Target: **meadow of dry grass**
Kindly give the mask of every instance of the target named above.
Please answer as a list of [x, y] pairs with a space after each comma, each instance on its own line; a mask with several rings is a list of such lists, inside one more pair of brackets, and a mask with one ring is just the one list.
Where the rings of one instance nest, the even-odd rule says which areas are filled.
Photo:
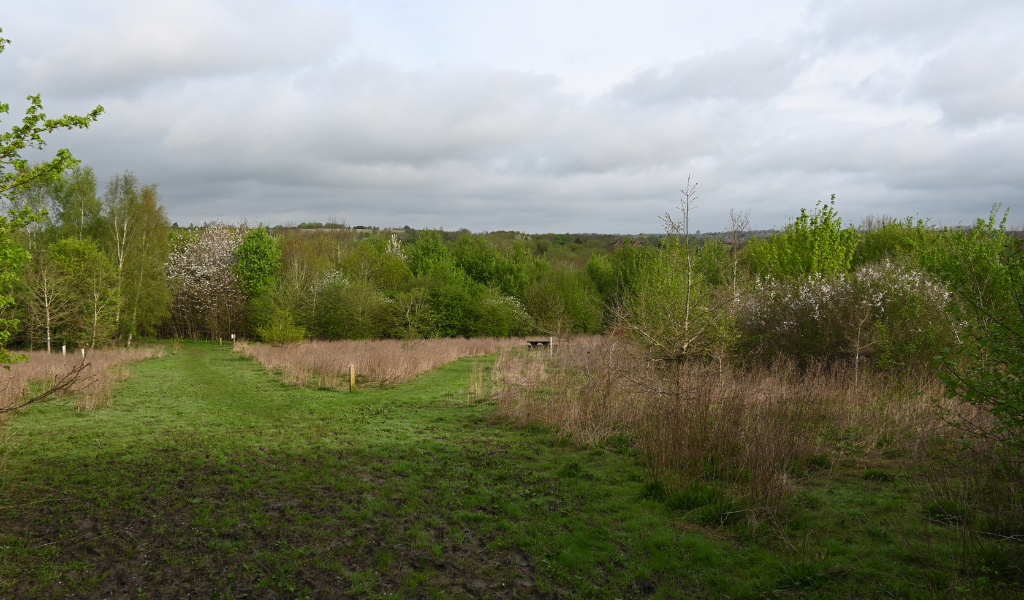
[[235, 350], [257, 361], [272, 371], [279, 372], [286, 383], [302, 386], [344, 388], [348, 386], [349, 365], [354, 364], [358, 374], [370, 382], [395, 384], [463, 357], [482, 356], [526, 345], [524, 339], [475, 338], [448, 338], [421, 340], [333, 341], [314, 341], [278, 346], [244, 342], [237, 342]]
[[[128, 377], [128, 363], [163, 355], [163, 348], [154, 346], [145, 346], [128, 349], [98, 349], [89, 351], [84, 360], [86, 366], [70, 389], [80, 411], [90, 411], [109, 404], [110, 392], [114, 384]], [[25, 352], [29, 360], [11, 365], [9, 370], [0, 370], [0, 411], [19, 405], [30, 391], [40, 393], [84, 361], [80, 353], [59, 354], [42, 351]]]
[[839, 365], [801, 370], [788, 363], [743, 369], [713, 365], [668, 365], [648, 362], [628, 340], [594, 336], [568, 339], [552, 355], [514, 350], [503, 353], [492, 371], [497, 386], [498, 416], [516, 422], [548, 425], [577, 442], [591, 444], [622, 435], [634, 439], [638, 449], [646, 456], [656, 478], [682, 487], [707, 476], [732, 480], [745, 496], [761, 506], [773, 506], [790, 491], [789, 479], [810, 464], [827, 464], [844, 456], [877, 452], [892, 456], [918, 456], [949, 432], [932, 399], [942, 396], [938, 381], [927, 375], [894, 379], [861, 374], [855, 385], [853, 374]]

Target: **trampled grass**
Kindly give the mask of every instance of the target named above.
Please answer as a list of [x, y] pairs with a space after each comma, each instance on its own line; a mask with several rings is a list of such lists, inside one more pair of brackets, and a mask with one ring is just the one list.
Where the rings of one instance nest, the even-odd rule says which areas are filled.
[[[802, 500], [772, 520], [751, 520], [710, 480], [685, 497], [654, 493], [645, 468], [628, 439], [579, 446], [537, 427], [520, 428], [493, 420], [494, 403], [467, 391], [484, 359], [463, 359], [392, 388], [341, 392], [330, 389], [302, 389], [283, 384], [254, 362], [213, 344], [185, 344], [180, 352], [132, 366], [133, 377], [115, 388], [112, 406], [86, 414], [58, 404], [34, 407], [16, 417], [5, 447], [0, 516], [0, 595], [23, 598], [305, 597], [316, 598], [546, 598], [975, 597], [1006, 592], [995, 580], [979, 583], [960, 572], [956, 528], [929, 519], [913, 477], [894, 464], [851, 459], [815, 470], [794, 484]], [[871, 468], [891, 474], [891, 478], [864, 477]]]

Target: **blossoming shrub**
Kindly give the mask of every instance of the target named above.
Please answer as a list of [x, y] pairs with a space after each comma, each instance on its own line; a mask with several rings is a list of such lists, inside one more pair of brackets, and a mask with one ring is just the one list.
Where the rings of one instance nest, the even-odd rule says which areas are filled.
[[231, 333], [232, 326], [240, 326], [244, 316], [245, 300], [235, 268], [236, 252], [244, 236], [244, 231], [220, 224], [187, 233], [178, 242], [168, 258], [167, 267], [168, 285], [172, 294], [172, 324], [176, 336], [197, 338], [207, 335], [214, 337], [225, 337]]
[[923, 272], [889, 260], [861, 267], [850, 274], [814, 275], [792, 282], [767, 276], [759, 279], [746, 299], [740, 301], [741, 349], [764, 358], [788, 356], [804, 362], [827, 360], [850, 360], [856, 367], [866, 360], [881, 368], [918, 368], [928, 365], [941, 350], [956, 343], [957, 325], [945, 311], [951, 299], [947, 287], [933, 281]]

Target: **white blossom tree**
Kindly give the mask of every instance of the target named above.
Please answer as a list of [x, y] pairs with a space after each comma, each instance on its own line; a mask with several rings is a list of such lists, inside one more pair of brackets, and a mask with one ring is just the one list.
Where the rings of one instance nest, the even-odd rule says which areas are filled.
[[245, 300], [235, 268], [236, 252], [244, 236], [244, 228], [231, 228], [219, 222], [209, 226], [189, 232], [181, 238], [168, 257], [167, 268], [168, 283], [172, 294], [172, 320], [176, 335], [196, 339], [208, 334], [213, 338], [225, 337], [244, 319]]

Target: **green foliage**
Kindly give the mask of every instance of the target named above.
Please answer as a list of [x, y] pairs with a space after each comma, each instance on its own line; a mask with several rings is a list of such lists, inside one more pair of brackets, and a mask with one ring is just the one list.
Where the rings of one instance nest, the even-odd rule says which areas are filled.
[[393, 293], [405, 286], [411, 278], [412, 274], [404, 259], [397, 253], [390, 250], [383, 239], [360, 241], [352, 251], [347, 254], [341, 263], [341, 269], [349, 280], [371, 284], [384, 293]]
[[894, 481], [894, 477], [887, 471], [880, 469], [869, 469], [864, 472], [863, 477], [865, 480], [877, 482], [881, 483], [885, 483]]
[[537, 328], [550, 335], [563, 336], [573, 333], [595, 333], [601, 330], [603, 317], [600, 297], [586, 272], [565, 266], [557, 266], [524, 291], [524, 303], [526, 310], [533, 318]]
[[475, 322], [472, 332], [472, 336], [495, 337], [524, 336], [529, 334], [533, 329], [533, 320], [523, 304], [519, 299], [513, 296], [502, 296], [499, 291], [492, 289], [483, 294], [479, 299], [476, 309]]
[[814, 274], [827, 275], [836, 275], [849, 272], [860, 238], [853, 227], [843, 228], [841, 219], [834, 210], [834, 193], [829, 204], [818, 204], [812, 214], [801, 208], [800, 216], [778, 233], [767, 239], [752, 241], [747, 254], [757, 275], [768, 275], [779, 278], [792, 279]]
[[[47, 162], [32, 166], [20, 154], [26, 150], [42, 150], [46, 144], [43, 135], [59, 130], [88, 128], [105, 111], [100, 105], [84, 116], [65, 115], [59, 118], [48, 118], [44, 112], [40, 95], [27, 97], [30, 103], [21, 124], [15, 126], [8, 132], [0, 134], [0, 199], [9, 199], [21, 188], [32, 183], [59, 180], [67, 170], [74, 168], [80, 162], [66, 149], [58, 150], [54, 158]], [[9, 104], [0, 102], [0, 114], [8, 114]], [[11, 41], [0, 37], [0, 54]]]
[[814, 590], [819, 588], [829, 580], [828, 573], [817, 563], [805, 561], [790, 562], [782, 560], [781, 573], [778, 584], [779, 589]]
[[639, 343], [646, 347], [651, 357], [659, 361], [678, 362], [694, 359], [709, 359], [731, 340], [733, 327], [730, 313], [725, 309], [728, 299], [707, 275], [718, 272], [718, 260], [722, 257], [717, 244], [680, 244], [674, 236], [666, 239], [660, 251], [650, 256], [639, 253], [621, 263], [637, 269], [629, 275], [629, 283], [624, 287], [621, 313], [617, 316]]
[[120, 320], [121, 334], [152, 336], [156, 335], [160, 326], [170, 315], [171, 298], [166, 275], [166, 265], [170, 250], [170, 224], [154, 184], [142, 188], [139, 199], [131, 215], [133, 224], [127, 244], [130, 249], [126, 256], [122, 272], [121, 297], [124, 318]]
[[614, 266], [609, 258], [603, 255], [594, 255], [588, 261], [586, 267], [586, 272], [588, 276], [594, 284], [597, 292], [604, 302], [610, 301], [616, 291], [617, 283]]
[[849, 360], [854, 367], [865, 361], [885, 369], [927, 368], [936, 352], [956, 341], [956, 325], [945, 312], [949, 302], [948, 290], [921, 271], [886, 260], [880, 263], [864, 266], [849, 274], [811, 277], [796, 281], [767, 278], [758, 281], [749, 292], [740, 312], [741, 350], [768, 359], [781, 355], [795, 358], [804, 364], [821, 360]]
[[[41, 150], [46, 146], [42, 135], [63, 129], [87, 128], [103, 111], [102, 106], [98, 106], [86, 116], [65, 115], [54, 119], [48, 118], [44, 112], [40, 95], [27, 97], [30, 104], [20, 125], [16, 125], [7, 132], [0, 133], [0, 200], [11, 200], [28, 184], [59, 180], [66, 171], [76, 166], [78, 162], [67, 149], [58, 150], [54, 158], [47, 162], [32, 166], [21, 154], [27, 150]], [[0, 217], [0, 364], [20, 361], [21, 357], [12, 355], [5, 347], [18, 323], [16, 319], [8, 318], [3, 314], [14, 302], [14, 298], [9, 292], [18, 275], [19, 268], [28, 261], [29, 255], [13, 238], [16, 232], [45, 217], [46, 213], [27, 208], [15, 209]], [[9, 104], [0, 102], [0, 115], [9, 113]], [[0, 37], [0, 54], [11, 41]]]
[[411, 273], [415, 276], [427, 275], [437, 263], [453, 261], [452, 253], [445, 244], [439, 232], [435, 230], [424, 230], [414, 242], [408, 247], [408, 262]]
[[522, 241], [516, 240], [508, 250], [499, 254], [495, 262], [495, 274], [489, 285], [496, 286], [504, 295], [522, 298], [527, 287], [547, 270], [548, 264], [535, 259]]
[[12, 209], [6, 216], [0, 215], [0, 364], [6, 364], [25, 360], [24, 356], [10, 353], [5, 347], [15, 329], [19, 324], [18, 319], [10, 317], [8, 311], [15, 302], [15, 296], [9, 292], [19, 278], [20, 269], [30, 258], [29, 254], [15, 239], [15, 233], [43, 217], [31, 209]]
[[919, 263], [921, 254], [929, 249], [936, 239], [937, 233], [925, 220], [908, 217], [902, 220], [886, 220], [879, 227], [871, 229], [863, 233], [860, 243], [855, 252], [853, 263], [854, 267], [877, 263], [887, 260], [903, 263]]
[[973, 306], [972, 317], [986, 319], [991, 314], [997, 315], [1008, 311], [1013, 313], [1015, 302], [1013, 286], [1011, 279], [1011, 262], [1006, 260], [1007, 252], [1013, 248], [1014, 240], [1006, 230], [1008, 210], [999, 218], [1000, 206], [995, 205], [988, 219], [978, 218], [971, 228], [956, 227], [943, 230], [921, 254], [921, 260], [926, 269], [949, 285], [963, 301]]
[[964, 503], [946, 498], [940, 498], [929, 501], [925, 506], [924, 509], [925, 516], [931, 521], [948, 525], [964, 524], [968, 522], [970, 515], [968, 508]]
[[[991, 413], [995, 420], [993, 429], [985, 433], [1004, 443], [1003, 450], [1024, 451], [1024, 256], [1019, 242], [1004, 251], [998, 265], [983, 261], [974, 265], [974, 271], [993, 276], [982, 281], [971, 277], [972, 285], [960, 278], [953, 278], [953, 285], [965, 302], [968, 320], [966, 335], [973, 343], [965, 345], [958, 359], [948, 348], [937, 360], [943, 368], [939, 375], [945, 384], [945, 396], [984, 409]], [[1009, 244], [1002, 239], [979, 237], [984, 247]], [[953, 420], [970, 432], [975, 426], [968, 421]]]
[[325, 291], [321, 307], [321, 314], [316, 322], [316, 330], [318, 334], [329, 339], [377, 339], [389, 336], [395, 327], [395, 304], [370, 283], [339, 280], [329, 286]]
[[51, 253], [54, 261], [58, 265], [74, 296], [75, 312], [61, 338], [73, 345], [92, 348], [107, 344], [116, 333], [116, 317], [120, 302], [117, 269], [114, 260], [91, 239], [66, 238], [53, 245]]
[[474, 281], [449, 258], [432, 263], [424, 287], [431, 312], [430, 337], [450, 337], [471, 334], [476, 315], [476, 310], [481, 299], [487, 290], [485, 286]]
[[271, 285], [273, 279], [281, 265], [282, 251], [278, 240], [273, 237], [265, 227], [261, 226], [247, 231], [235, 253], [236, 257], [235, 268], [244, 292], [249, 298], [257, 295]]
[[256, 330], [257, 335], [265, 343], [277, 345], [302, 341], [305, 337], [305, 329], [294, 324], [293, 316], [290, 312], [280, 309], [275, 311], [267, 323]]
[[722, 500], [722, 496], [721, 491], [715, 488], [697, 483], [695, 483], [682, 490], [666, 496], [665, 502], [667, 507], [671, 509], [686, 512], [701, 508], [718, 503]]

